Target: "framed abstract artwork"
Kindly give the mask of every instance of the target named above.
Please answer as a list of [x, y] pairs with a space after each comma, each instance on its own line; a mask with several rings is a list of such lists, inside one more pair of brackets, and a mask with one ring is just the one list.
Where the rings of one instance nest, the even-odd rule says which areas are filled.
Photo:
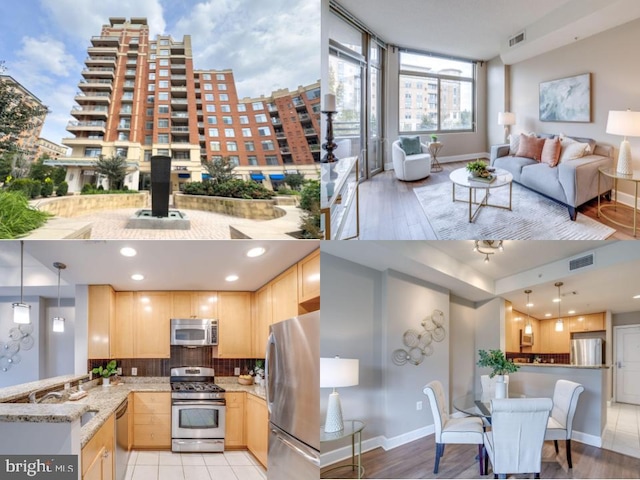
[[556, 122], [591, 122], [591, 74], [587, 73], [580, 75], [574, 76], [540, 83], [539, 90], [539, 117], [540, 121]]

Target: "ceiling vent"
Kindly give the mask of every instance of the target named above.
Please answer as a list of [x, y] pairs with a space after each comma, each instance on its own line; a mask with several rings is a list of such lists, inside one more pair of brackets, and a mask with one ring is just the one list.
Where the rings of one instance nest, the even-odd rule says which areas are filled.
[[569, 271], [573, 271], [586, 268], [592, 268], [595, 264], [595, 254], [592, 252], [569, 260]]
[[523, 31], [519, 33], [510, 38], [509, 37], [508, 44], [509, 42], [509, 47], [512, 47], [524, 41], [525, 39], [525, 31]]

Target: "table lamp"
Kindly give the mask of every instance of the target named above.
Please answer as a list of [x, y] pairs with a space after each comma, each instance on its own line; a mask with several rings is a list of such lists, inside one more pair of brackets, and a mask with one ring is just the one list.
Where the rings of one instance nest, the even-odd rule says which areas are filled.
[[606, 133], [624, 136], [624, 140], [620, 144], [619, 154], [617, 164], [617, 174], [628, 175], [633, 173], [632, 159], [630, 145], [626, 136], [636, 137], [640, 136], [640, 112], [634, 112], [630, 110], [624, 111], [609, 111]]
[[498, 124], [504, 126], [505, 142], [508, 142], [509, 127], [516, 124], [516, 119], [515, 114], [511, 112], [498, 112]]
[[359, 359], [344, 359], [337, 356], [334, 358], [320, 358], [320, 388], [333, 388], [333, 392], [329, 396], [329, 400], [327, 408], [325, 426], [324, 431], [328, 433], [338, 432], [344, 429], [342, 413], [339, 395], [335, 388], [359, 385]]

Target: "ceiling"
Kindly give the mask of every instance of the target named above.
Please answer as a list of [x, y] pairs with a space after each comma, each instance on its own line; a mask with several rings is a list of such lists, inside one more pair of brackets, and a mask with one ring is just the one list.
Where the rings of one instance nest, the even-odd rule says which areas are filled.
[[[632, 297], [640, 294], [638, 275], [640, 271], [640, 243], [607, 241], [504, 241], [504, 252], [494, 254], [488, 264], [484, 262], [484, 257], [473, 251], [474, 241], [449, 241], [401, 242], [370, 241], [366, 242], [324, 242], [321, 247], [323, 252], [381, 271], [391, 269], [446, 288], [454, 295], [476, 302], [482, 302], [499, 296], [512, 302], [515, 308], [526, 313], [524, 289], [532, 289], [530, 299], [534, 306], [529, 310], [533, 318], [545, 318], [545, 312], [557, 317], [557, 304], [551, 301], [558, 295], [554, 282], [561, 281], [565, 284], [562, 288], [561, 314], [565, 316], [570, 309], [582, 314], [609, 310], [615, 313], [640, 311], [640, 300]], [[588, 252], [595, 252], [595, 266], [571, 273], [568, 268], [568, 259]]]
[[[61, 272], [64, 296], [73, 296], [75, 284], [110, 284], [117, 290], [135, 291], [146, 290], [223, 290], [254, 291], [318, 247], [319, 241], [269, 241], [247, 240], [215, 241], [83, 241], [48, 241], [25, 241], [25, 296], [34, 295], [54, 298], [57, 294], [57, 271], [53, 266], [54, 261], [65, 263], [68, 267]], [[18, 241], [2, 241], [0, 245], [0, 296], [19, 295], [20, 275], [20, 245]], [[245, 251], [257, 246], [266, 247], [266, 253], [260, 257], [248, 258]], [[137, 256], [125, 257], [118, 252], [124, 246], [136, 248]], [[135, 273], [143, 274], [145, 278], [141, 281], [133, 281], [130, 276]], [[239, 275], [239, 279], [234, 282], [226, 282], [225, 277], [231, 274]]]
[[[395, 45], [479, 60], [488, 60], [502, 53], [510, 57], [509, 64], [540, 54], [568, 43], [616, 26], [636, 18], [640, 13], [634, 0], [535, 0], [400, 0], [393, 2], [386, 0], [337, 0], [337, 2], [384, 40]], [[511, 50], [507, 46], [507, 39], [523, 30], [527, 30], [527, 40]], [[514, 56], [513, 51], [522, 48], [524, 55]]]

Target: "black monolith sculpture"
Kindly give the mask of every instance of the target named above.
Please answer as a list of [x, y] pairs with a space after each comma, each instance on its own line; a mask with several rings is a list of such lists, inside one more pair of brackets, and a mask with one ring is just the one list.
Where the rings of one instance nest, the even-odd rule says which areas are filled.
[[170, 188], [171, 166], [171, 157], [159, 155], [151, 156], [151, 191], [152, 217], [168, 217], [169, 213], [169, 198]]

